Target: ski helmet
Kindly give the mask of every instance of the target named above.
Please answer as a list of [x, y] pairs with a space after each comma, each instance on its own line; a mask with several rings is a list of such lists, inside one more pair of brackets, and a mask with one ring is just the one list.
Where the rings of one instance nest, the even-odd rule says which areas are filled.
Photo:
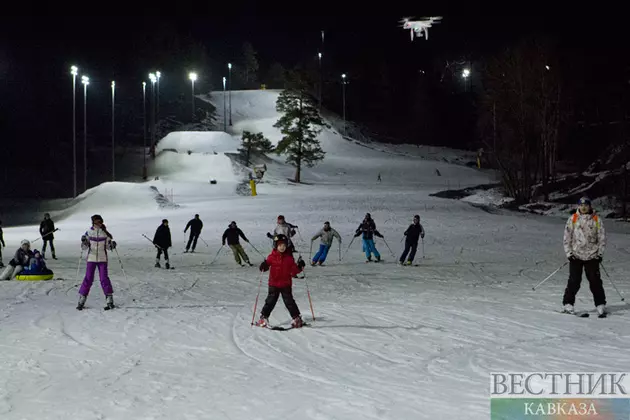
[[237, 225], [235, 221], [232, 221], [229, 225], [229, 227], [236, 227], [236, 225]]
[[282, 234], [278, 234], [274, 236], [273, 241], [273, 248], [276, 249], [277, 249], [278, 243], [282, 242], [286, 244], [288, 247], [288, 239], [286, 235]]
[[21, 241], [21, 245], [26, 245], [30, 247], [30, 241], [25, 239]]
[[416, 220], [416, 218], [419, 222], [420, 220], [420, 216], [418, 215], [414, 215], [414, 218], [412, 219]]
[[365, 218], [367, 219], [371, 219], [371, 215], [370, 213], [366, 213]]
[[582, 205], [585, 204], [591, 206], [591, 199], [585, 196], [583, 197], [581, 197], [578, 201], [578, 205]]

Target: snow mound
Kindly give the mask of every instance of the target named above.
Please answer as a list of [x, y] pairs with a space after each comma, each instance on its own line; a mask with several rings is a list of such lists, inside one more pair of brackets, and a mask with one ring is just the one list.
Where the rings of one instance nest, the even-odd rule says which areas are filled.
[[156, 154], [166, 150], [175, 151], [178, 153], [188, 153], [189, 151], [195, 153], [215, 153], [236, 152], [239, 146], [239, 141], [228, 134], [224, 132], [172, 132], [160, 140], [156, 147]]
[[224, 154], [177, 153], [168, 151], [164, 151], [157, 156], [153, 166], [152, 174], [153, 172], [161, 179], [171, 181], [208, 182], [212, 179], [222, 182], [228, 182], [235, 183], [240, 181], [242, 177], [230, 158]]

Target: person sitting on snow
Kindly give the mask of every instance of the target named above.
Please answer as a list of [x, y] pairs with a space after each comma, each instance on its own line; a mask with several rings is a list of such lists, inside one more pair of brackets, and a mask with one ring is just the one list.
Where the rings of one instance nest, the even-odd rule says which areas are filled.
[[297, 225], [293, 225], [287, 222], [286, 221], [284, 215], [279, 215], [277, 219], [277, 225], [274, 230], [272, 235], [271, 233], [267, 233], [267, 237], [271, 239], [276, 235], [285, 235], [288, 239], [288, 246], [290, 253], [295, 253], [295, 247], [293, 242], [291, 238], [296, 234]]
[[341, 247], [342, 240], [340, 235], [335, 229], [331, 228], [330, 224], [327, 220], [324, 224], [323, 229], [318, 232], [317, 234], [312, 237], [311, 242], [315, 241], [317, 238], [321, 238], [320, 248], [311, 261], [311, 265], [314, 266], [317, 264], [322, 265], [325, 261], [329, 250], [330, 250], [333, 240], [333, 238], [337, 238], [339, 242], [339, 246]]
[[22, 275], [29, 274], [34, 274], [32, 275], [41, 274], [52, 274], [51, 270], [47, 268], [45, 261], [41, 253], [37, 249], [33, 251], [33, 256], [30, 260], [29, 266], [21, 272]]
[[19, 273], [23, 271], [24, 267], [28, 267], [31, 259], [34, 255], [30, 248], [30, 241], [26, 240], [22, 240], [20, 248], [17, 249], [13, 258], [0, 277], [0, 280], [8, 280], [16, 277]]

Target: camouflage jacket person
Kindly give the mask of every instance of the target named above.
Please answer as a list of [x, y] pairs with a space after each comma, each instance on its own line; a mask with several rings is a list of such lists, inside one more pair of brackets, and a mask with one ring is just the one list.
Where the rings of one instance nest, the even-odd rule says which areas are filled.
[[591, 209], [586, 213], [581, 213], [579, 210], [568, 218], [565, 228], [563, 244], [565, 253], [568, 258], [574, 257], [580, 260], [585, 261], [603, 257], [606, 241], [605, 230], [601, 218]]

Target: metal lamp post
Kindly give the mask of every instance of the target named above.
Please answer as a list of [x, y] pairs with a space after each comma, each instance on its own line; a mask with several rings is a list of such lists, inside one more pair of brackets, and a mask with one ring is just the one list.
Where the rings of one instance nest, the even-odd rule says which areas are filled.
[[142, 176], [145, 181], [147, 178], [146, 155], [147, 126], [146, 117], [146, 82], [142, 81], [143, 101], [143, 167]]
[[224, 110], [224, 131], [227, 132], [227, 120], [226, 101], [226, 77], [223, 77], [223, 88], [224, 96], [223, 94]]
[[228, 75], [228, 79], [229, 99], [229, 125], [232, 126], [232, 114], [231, 95], [231, 90], [232, 92], [231, 85], [231, 76], [232, 64], [228, 63], [229, 74]]
[[73, 198], [77, 197], [77, 164], [76, 141], [76, 80], [78, 73], [78, 68], [75, 66], [71, 66], [71, 71], [73, 82]]
[[87, 87], [89, 84], [89, 78], [86, 76], [82, 76], [82, 83], [84, 86], [84, 193], [87, 189]]
[[112, 181], [115, 181], [115, 81], [111, 81], [112, 97]]
[[189, 78], [191, 81], [191, 85], [192, 93], [191, 97], [192, 111], [192, 118], [194, 121], [195, 111], [195, 101], [194, 84], [197, 79], [197, 75], [195, 72], [191, 72], [190, 74], [189, 72]]

